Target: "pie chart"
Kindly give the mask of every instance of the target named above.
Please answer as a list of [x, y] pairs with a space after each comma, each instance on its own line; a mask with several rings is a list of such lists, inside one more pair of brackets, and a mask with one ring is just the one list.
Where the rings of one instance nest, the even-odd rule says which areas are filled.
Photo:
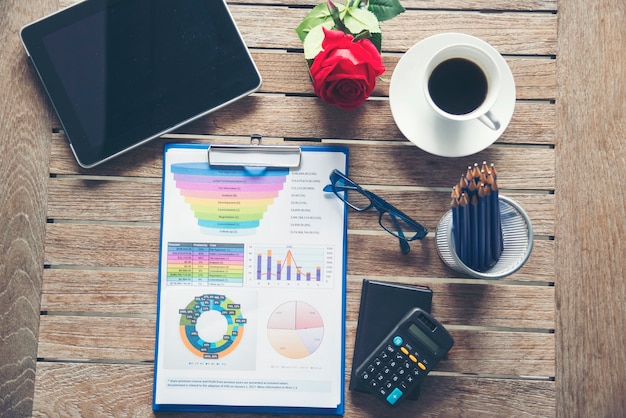
[[324, 326], [322, 318], [318, 311], [314, 307], [307, 303], [302, 301], [290, 301], [281, 305], [274, 310], [270, 316], [267, 327], [267, 333], [270, 344], [278, 353], [285, 357], [293, 359], [299, 359], [307, 357], [315, 352], [319, 347], [322, 341], [324, 333]]

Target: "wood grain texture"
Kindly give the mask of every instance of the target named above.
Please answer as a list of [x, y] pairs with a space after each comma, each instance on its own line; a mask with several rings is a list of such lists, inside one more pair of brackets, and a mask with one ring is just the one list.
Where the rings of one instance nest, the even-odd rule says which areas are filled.
[[[41, 363], [38, 368], [38, 384], [36, 389], [34, 417], [58, 417], [69, 418], [87, 416], [130, 416], [139, 417], [154, 416], [150, 409], [152, 393], [152, 365], [122, 364]], [[477, 416], [486, 417], [519, 416], [549, 417], [554, 415], [554, 404], [548, 401], [554, 397], [555, 385], [553, 380], [517, 380], [490, 378], [475, 379], [466, 377], [433, 375], [428, 377], [419, 402], [419, 417]], [[354, 392], [346, 392], [346, 407], [350, 418], [415, 417], [417, 411], [415, 403], [407, 401], [391, 412], [378, 401], [370, 396]], [[214, 417], [270, 418], [266, 415], [229, 414], [210, 414]], [[194, 418], [206, 417], [206, 414], [185, 414], [166, 415]], [[302, 418], [311, 416], [289, 415]]]
[[[496, 11], [532, 11], [555, 12], [557, 8], [557, 0], [448, 0], [444, 3], [437, 0], [402, 0], [401, 3], [406, 9], [461, 10], [487, 11], [491, 12]], [[322, 0], [281, 0], [280, 4], [292, 7], [296, 7], [311, 8], [320, 3]], [[254, 3], [261, 5], [276, 5], [278, 2], [274, 0], [255, 0]], [[79, 1], [80, 0], [60, 0], [61, 7], [66, 7]], [[250, 4], [250, 1], [240, 0], [229, 0], [228, 5], [246, 4]]]
[[[140, 269], [158, 267], [159, 225], [149, 226], [81, 224], [52, 223], [47, 225], [45, 263], [52, 266], [102, 268], [109, 267], [117, 269], [126, 268]], [[348, 250], [351, 262], [348, 266], [348, 274], [401, 276], [406, 275], [414, 276], [418, 271], [421, 276], [429, 276], [451, 278], [465, 277], [446, 266], [438, 256], [433, 237], [428, 237], [421, 242], [412, 243], [412, 251], [408, 257], [398, 257], [398, 242], [382, 231], [380, 234], [348, 234]], [[536, 257], [532, 255], [527, 263], [518, 271], [509, 276], [510, 280], [551, 282], [554, 272], [553, 241], [539, 241], [535, 249]]]
[[[624, 52], [626, 41], [626, 4], [619, 0], [601, 0], [592, 4], [581, 0], [560, 2], [559, 41], [558, 149], [557, 168], [560, 176], [557, 183], [557, 258], [564, 261], [557, 264], [557, 380], [558, 417], [626, 417], [626, 269], [624, 259], [626, 252], [626, 195], [623, 185], [626, 168], [626, 59]], [[586, 204], [581, 204], [578, 186], [569, 180], [584, 172], [599, 174], [598, 181], [593, 187], [592, 199]]]
[[[462, 32], [482, 38], [491, 44], [503, 54], [528, 55], [556, 55], [556, 29], [557, 21], [554, 2], [543, 3], [549, 6], [550, 12], [542, 12], [544, 7], [537, 4], [538, 13], [527, 13], [527, 7], [516, 8], [494, 5], [495, 10], [504, 10], [498, 13], [476, 13], [481, 9], [491, 9], [487, 7], [479, 7], [473, 10], [471, 4], [457, 0], [450, 10], [441, 3], [433, 9], [425, 8], [410, 9], [389, 21], [382, 22], [384, 52], [404, 52], [419, 40], [441, 32]], [[294, 30], [307, 14], [307, 9], [286, 7], [275, 2], [269, 4], [266, 0], [265, 4], [248, 2], [244, 4], [230, 3], [230, 10], [247, 45], [251, 48], [292, 49], [302, 50], [302, 44]], [[62, 1], [66, 6], [76, 1]], [[311, 6], [320, 2], [306, 2]], [[499, 5], [505, 5], [504, 1], [500, 0]], [[509, 10], [520, 10], [524, 12], [513, 12]]]
[[[132, 179], [119, 180], [106, 178], [95, 180], [90, 180], [71, 177], [58, 177], [50, 179], [48, 217], [53, 221], [127, 222], [131, 223], [146, 222], [157, 224], [160, 220], [161, 182], [156, 180], [148, 182]], [[452, 179], [449, 184], [440, 183], [441, 190], [421, 189], [414, 181], [401, 190], [394, 189], [391, 183], [388, 189], [379, 184], [369, 188], [407, 214], [417, 219], [433, 232], [441, 216], [442, 209], [449, 203], [449, 191], [454, 183]], [[503, 189], [502, 194], [512, 196], [529, 214], [536, 235], [554, 236], [555, 215], [554, 210], [555, 194], [511, 188]], [[367, 212], [350, 218], [349, 228], [361, 230], [379, 230], [376, 212]], [[401, 182], [403, 178], [399, 176], [389, 181]], [[500, 184], [508, 184], [505, 176]], [[93, 195], [85, 194], [85, 190], [93, 191]], [[525, 183], [519, 182], [518, 187], [523, 187]], [[414, 176], [424, 175], [421, 171]], [[354, 178], [362, 175], [357, 172]], [[128, 199], [132, 195], [136, 199]]]
[[[154, 359], [155, 325], [155, 318], [131, 318], [88, 316], [54, 315], [42, 315], [41, 320], [41, 337], [39, 341], [38, 357], [45, 361], [98, 361], [115, 362], [121, 359], [120, 350], [124, 351], [123, 360], [127, 362], [150, 362]], [[455, 339], [455, 349], [437, 367], [437, 371], [471, 374], [520, 376], [525, 375], [541, 376], [545, 378], [553, 377], [555, 370], [555, 350], [546, 350], [546, 346], [554, 347], [554, 334], [537, 332], [492, 331], [464, 329], [455, 329], [453, 325], [449, 331]], [[349, 323], [346, 332], [346, 361], [351, 362], [356, 324]], [[117, 329], [115, 336], [108, 332], [112, 328]], [[490, 350], [489, 357], [483, 354]]]
[[[362, 278], [429, 285], [436, 294], [432, 312], [450, 328], [458, 343], [423, 389], [418, 416], [555, 416], [557, 387], [555, 287], [556, 246], [559, 238], [555, 208], [557, 197], [556, 99], [559, 94], [556, 0], [405, 0], [406, 13], [384, 24], [384, 62], [391, 75], [402, 53], [425, 36], [446, 31], [461, 31], [482, 37], [504, 53], [515, 77], [518, 102], [510, 126], [494, 146], [470, 158], [447, 159], [428, 155], [408, 142], [394, 125], [388, 105], [388, 83], [379, 82], [372, 99], [355, 112], [342, 112], [314, 98], [294, 28], [318, 0], [228, 2], [265, 80], [260, 92], [185, 126], [165, 139], [155, 141], [92, 170], [81, 169], [75, 163], [62, 131], [51, 135], [49, 178], [41, 204], [47, 199], [47, 217], [40, 214], [38, 226], [45, 231], [44, 273], [41, 294], [41, 321], [33, 416], [151, 416], [152, 377], [156, 302], [162, 149], [165, 141], [243, 143], [252, 132], [263, 133], [265, 143], [307, 143], [350, 146], [350, 173], [354, 178], [433, 229], [449, 202], [449, 190], [468, 163], [486, 160], [497, 163], [501, 188], [521, 203], [531, 217], [537, 237], [532, 256], [520, 271], [502, 281], [472, 281], [446, 267], [437, 256], [432, 235], [414, 245], [409, 256], [400, 256], [396, 241], [379, 229], [375, 214], [349, 215], [346, 374], [349, 374]], [[388, 411], [368, 396], [347, 391], [347, 417], [388, 417]], [[394, 411], [394, 416], [416, 416], [415, 404], [406, 403]]]
[[0, 42], [2, 49], [0, 58], [0, 156], [0, 273], [0, 417], [29, 417], [32, 409], [39, 316], [40, 292], [42, 273], [44, 227], [47, 193], [47, 172], [51, 124], [48, 110], [38, 86], [32, 82], [34, 77], [18, 36], [19, 29], [43, 11], [52, 10], [56, 7], [54, 1], [39, 0], [26, 3], [19, 0], [5, 0], [0, 3]]
[[[390, 282], [405, 283], [417, 283], [429, 286], [434, 293], [448, 296], [437, 301], [432, 312], [445, 323], [473, 327], [504, 327], [512, 329], [530, 329], [551, 332], [555, 326], [554, 299], [554, 286], [528, 286], [523, 283], [502, 285], [502, 282], [468, 283], [461, 281], [447, 281], [427, 277], [379, 276]], [[44, 273], [41, 308], [47, 315], [88, 315], [95, 316], [102, 314], [121, 316], [147, 317], [156, 314], [157, 271], [123, 270], [47, 269]], [[358, 315], [356, 307], [359, 303], [362, 281], [366, 276], [352, 273], [348, 278], [347, 304], [352, 308], [347, 313], [346, 321], [356, 323]]]

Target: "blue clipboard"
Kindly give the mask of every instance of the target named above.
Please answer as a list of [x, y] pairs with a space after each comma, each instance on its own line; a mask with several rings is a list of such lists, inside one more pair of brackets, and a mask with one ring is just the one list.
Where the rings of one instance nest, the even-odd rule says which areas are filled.
[[[331, 167], [347, 172], [348, 148], [341, 146], [280, 146], [262, 145], [260, 137], [253, 134], [250, 145], [166, 144], [164, 151], [157, 313], [153, 399], [153, 411], [225, 412], [281, 414], [343, 415], [345, 383], [345, 344], [347, 229], [347, 210], [340, 200], [322, 190], [330, 173], [326, 174], [325, 183], [311, 177], [313, 159], [320, 160], [324, 156], [334, 156], [337, 162]], [[307, 247], [312, 256], [328, 257], [320, 269], [299, 265], [294, 255], [305, 250], [297, 245], [289, 245], [289, 256], [279, 264], [281, 244], [274, 242], [273, 253], [257, 251], [262, 246], [252, 238], [263, 233], [240, 232], [246, 230], [281, 229], [280, 225], [272, 224], [271, 203], [260, 220], [240, 219], [210, 219], [209, 204], [204, 204], [203, 216], [193, 211], [194, 204], [198, 207], [209, 201], [207, 196], [197, 191], [211, 181], [227, 183], [234, 177], [244, 184], [262, 183], [270, 186], [283, 180], [283, 188], [291, 187], [291, 201], [302, 195], [301, 202], [291, 202], [296, 210], [303, 210], [297, 205], [305, 204], [311, 193], [320, 193], [319, 198], [324, 204], [337, 205], [342, 226], [339, 230], [341, 244], [332, 258], [327, 248], [325, 255], [315, 245]], [[236, 368], [243, 363], [229, 360], [245, 350], [267, 346], [268, 340], [275, 351], [262, 360], [278, 359], [272, 367], [301, 367], [311, 360], [311, 370], [329, 358], [321, 358], [324, 349], [336, 353], [331, 386], [337, 405], [296, 405], [293, 400], [303, 390], [291, 391], [290, 386], [263, 388], [277, 401], [270, 404], [233, 402], [204, 402], [198, 399], [202, 394], [221, 390], [226, 400], [234, 392], [245, 398], [247, 389], [235, 388], [230, 393], [227, 386], [205, 390], [191, 389], [197, 396], [189, 402], [185, 397], [185, 390], [172, 383], [177, 375], [180, 381], [193, 374], [195, 381], [210, 382], [215, 372], [228, 377], [228, 367]], [[172, 260], [177, 255], [211, 250], [240, 252], [245, 258], [241, 277], [218, 277], [207, 273], [205, 278], [197, 279], [202, 273], [186, 273], [186, 265]], [[281, 331], [279, 319], [289, 315], [307, 315], [308, 329], [301, 329], [302, 335], [314, 335], [322, 330], [334, 333], [323, 338], [308, 337], [306, 352], [299, 353], [287, 344], [275, 344]], [[203, 315], [218, 312], [228, 319], [227, 335], [217, 341], [202, 335], [199, 323]], [[176, 222], [185, 223], [181, 218], [193, 218], [193, 228], [202, 229], [203, 235], [188, 237], [178, 231], [171, 235], [171, 203], [167, 198], [188, 202], [189, 210], [185, 211], [185, 204], [177, 205]], [[264, 287], [273, 287], [275, 291], [299, 295], [269, 308]], [[325, 311], [325, 304], [316, 304], [316, 298], [323, 299], [332, 292], [340, 305], [332, 315]], [[187, 288], [189, 293], [197, 289], [196, 296], [176, 305], [180, 309], [176, 313], [171, 309], [173, 294], [184, 293]], [[191, 151], [195, 157], [204, 153], [206, 160], [182, 161], [171, 159], [173, 153]], [[254, 368], [263, 362], [259, 361], [249, 366], [250, 382], [257, 382], [259, 374]], [[218, 234], [229, 229], [242, 233], [239, 239]], [[193, 357], [190, 352], [196, 356], [197, 369], [178, 360]], [[307, 372], [295, 368], [288, 373], [292, 376], [306, 376]], [[314, 380], [298, 379], [305, 386], [315, 387]], [[241, 370], [234, 370], [232, 375], [246, 376], [245, 367]], [[229, 293], [243, 299], [244, 303], [234, 303]], [[264, 300], [251, 310], [244, 309], [255, 303], [255, 298]], [[226, 194], [220, 202], [226, 205], [233, 194]], [[258, 389], [250, 389], [251, 399], [259, 396]], [[268, 312], [267, 318], [261, 314], [256, 318], [249, 312]], [[323, 281], [336, 280], [332, 287]], [[295, 175], [292, 183], [283, 179]], [[203, 241], [197, 240], [197, 236], [208, 236]], [[302, 292], [288, 287], [297, 285]], [[292, 192], [296, 187], [304, 192]], [[293, 221], [292, 225], [307, 225]], [[259, 297], [253, 295], [257, 288]]]

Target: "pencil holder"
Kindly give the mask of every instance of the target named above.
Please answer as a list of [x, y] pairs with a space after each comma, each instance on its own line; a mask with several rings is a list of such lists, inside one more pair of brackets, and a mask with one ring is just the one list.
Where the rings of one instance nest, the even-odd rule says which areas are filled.
[[521, 207], [514, 201], [504, 196], [499, 196], [499, 207], [501, 216], [503, 247], [502, 254], [496, 263], [490, 268], [484, 271], [477, 271], [470, 268], [462, 262], [457, 254], [452, 229], [452, 210], [447, 211], [440, 220], [436, 230], [436, 245], [440, 258], [450, 267], [456, 271], [466, 274], [474, 278], [487, 279], [498, 279], [509, 275], [521, 268], [528, 258], [531, 252], [533, 244], [533, 229], [529, 217]]

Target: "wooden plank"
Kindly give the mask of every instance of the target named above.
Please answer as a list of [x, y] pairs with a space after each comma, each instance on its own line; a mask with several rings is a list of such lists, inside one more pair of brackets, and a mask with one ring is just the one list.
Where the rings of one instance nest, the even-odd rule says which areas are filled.
[[[492, 45], [502, 54], [529, 55], [556, 55], [556, 13], [482, 13], [457, 11], [408, 10], [395, 18], [381, 23], [383, 35], [383, 52], [404, 52], [418, 41], [432, 35], [443, 32], [463, 32], [483, 39]], [[286, 48], [301, 49], [302, 44], [298, 37], [294, 35], [294, 30], [306, 15], [304, 10], [279, 7], [265, 7], [232, 5], [231, 11], [246, 43], [250, 48], [273, 48], [282, 49]]]
[[[383, 33], [383, 52], [404, 52], [419, 40], [441, 32], [463, 32], [479, 37], [490, 43], [502, 54], [531, 55], [556, 55], [557, 27], [556, 13], [517, 13], [513, 12], [491, 13], [479, 13], [475, 11], [467, 11], [467, 6], [462, 10], [433, 10], [411, 9], [391, 20], [380, 23]], [[230, 4], [230, 10], [247, 46], [251, 48], [302, 49], [302, 44], [294, 31], [309, 11], [305, 9], [276, 6], [273, 1], [271, 5]]]
[[[159, 225], [144, 227], [128, 225], [93, 225], [54, 223], [47, 225], [45, 263], [54, 266], [74, 266], [152, 268], [158, 267]], [[459, 278], [466, 277], [445, 266], [437, 254], [433, 237], [429, 236], [420, 242], [412, 243], [413, 249], [409, 255], [403, 257], [399, 252], [397, 240], [383, 232], [379, 234], [363, 234], [356, 237], [350, 234], [348, 240], [348, 249], [351, 261], [348, 265], [348, 274], [406, 276], [408, 270], [418, 272], [420, 276]], [[537, 241], [535, 250], [528, 261], [520, 270], [507, 278], [513, 280], [549, 282], [553, 280], [553, 241]]]
[[[559, 154], [556, 162], [560, 180], [557, 185], [557, 211], [559, 222], [557, 226], [557, 291], [557, 348], [558, 416], [626, 416], [626, 332], [626, 265], [624, 259], [626, 252], [626, 193], [623, 186], [626, 169], [626, 106], [626, 84], [615, 80], [626, 80], [626, 57], [622, 51], [626, 41], [626, 6], [621, 0], [601, 0], [589, 8], [589, 3], [581, 0], [561, 1], [558, 75], [561, 80], [557, 102], [559, 106], [558, 141]], [[600, 173], [598, 183], [593, 185], [590, 204], [581, 203], [579, 188], [572, 180], [580, 173]]]
[[[161, 185], [158, 181], [149, 182], [127, 179], [120, 181], [114, 179], [92, 180], [78, 178], [58, 177], [49, 180], [49, 194], [48, 217], [53, 220], [70, 220], [106, 222], [147, 222], [156, 223], [160, 222]], [[448, 188], [444, 191], [422, 190], [395, 190], [374, 186], [367, 188], [378, 194], [386, 200], [434, 231], [439, 219], [448, 209], [450, 198]], [[553, 194], [542, 194], [514, 191], [508, 195], [522, 206], [529, 215], [536, 235], [554, 235], [555, 217], [554, 213], [555, 199]], [[356, 229], [370, 229], [377, 230], [377, 212], [358, 214], [349, 212], [350, 227]], [[502, 178], [502, 184], [506, 184], [506, 178]], [[507, 191], [503, 189], [502, 194], [506, 195]], [[450, 187], [455, 183], [451, 180]]]
[[[465, 10], [511, 11], [556, 11], [557, 7], [557, 0], [452, 0], [447, 0], [445, 4], [445, 9], [450, 10], [454, 9]], [[307, 7], [311, 8], [321, 2], [321, 0], [254, 0], [253, 3], [260, 5], [274, 5], [279, 4], [289, 6]], [[442, 2], [437, 0], [402, 0], [401, 3], [406, 9], [430, 9], [437, 10], [442, 8]], [[79, 1], [80, 0], [62, 0], [59, 2], [61, 7], [66, 7]], [[248, 4], [252, 3], [251, 1], [235, 0], [228, 0], [229, 5], [244, 4]]]
[[348, 277], [347, 292], [347, 322], [357, 322], [362, 283], [364, 278], [396, 283], [425, 285], [431, 288], [433, 292], [432, 314], [444, 323], [471, 327], [502, 327], [540, 330], [550, 333], [554, 328], [555, 317], [554, 286], [505, 285], [496, 281], [486, 282], [469, 280], [462, 283], [445, 281], [421, 276], [417, 271], [415, 276], [371, 276], [353, 275]]
[[[395, 123], [387, 100], [368, 100], [359, 108], [350, 112], [344, 112], [323, 103], [318, 97], [265, 97], [258, 94], [241, 100], [236, 105], [230, 106], [188, 124], [175, 131], [179, 133], [245, 136], [256, 132], [268, 137], [291, 138], [318, 138], [363, 139], [383, 141], [398, 140], [407, 141]], [[517, 102], [511, 122], [496, 143], [523, 144], [545, 144], [554, 143], [555, 106], [548, 103], [526, 102]], [[242, 119], [241, 112], [247, 116]], [[303, 109], [307, 110], [304, 118]]]
[[156, 265], [153, 272], [135, 271], [87, 270], [45, 269], [42, 288], [41, 311], [86, 313], [143, 314], [155, 315], [156, 311], [157, 285]]
[[[69, 418], [87, 416], [116, 416], [153, 417], [150, 407], [152, 398], [152, 365], [101, 364], [79, 363], [55, 363], [41, 362], [37, 369], [37, 383], [33, 416], [38, 417], [62, 415]], [[504, 416], [553, 416], [555, 409], [554, 399], [555, 381], [487, 378], [476, 378], [461, 376], [429, 376], [422, 389], [419, 402], [420, 416], [451, 416], [468, 415], [495, 417]], [[387, 416], [389, 409], [371, 396], [346, 390], [347, 416], [358, 418]], [[393, 411], [396, 416], [414, 416], [417, 403], [406, 401]], [[261, 418], [270, 416], [242, 414], [219, 414], [220, 417]], [[199, 418], [204, 414], [184, 413], [184, 417]]]
[[[146, 318], [45, 315], [41, 316], [38, 357], [47, 361], [51, 360], [149, 362], [154, 360], [155, 320]], [[491, 331], [459, 329], [449, 328], [450, 332], [455, 339], [455, 346], [449, 353], [447, 358], [438, 365], [436, 370], [456, 373], [527, 376], [555, 376], [554, 334], [529, 332]], [[353, 347], [354, 343], [355, 324], [348, 324], [346, 331], [347, 347]], [[350, 365], [352, 350], [348, 348], [347, 360]]]
[[[425, 153], [405, 140], [392, 145], [364, 142], [357, 140], [339, 141], [321, 141], [326, 144], [351, 145], [350, 162], [350, 173], [357, 173], [356, 179], [364, 184], [411, 185], [425, 185], [449, 188], [456, 182], [469, 163], [485, 161], [494, 162], [498, 167], [503, 189], [544, 190], [554, 190], [554, 165], [555, 151], [549, 147], [525, 147], [522, 153], [518, 148], [493, 146], [470, 157], [456, 158], [438, 157]], [[81, 174], [161, 178], [163, 145], [167, 142], [180, 142], [245, 143], [250, 140], [244, 136], [195, 139], [191, 138], [176, 140], [170, 138], [156, 140], [121, 156], [114, 161], [88, 170], [80, 169], [74, 161], [68, 146], [61, 136], [57, 136], [53, 142], [51, 172], [58, 174]], [[394, 175], [385, 177], [372, 172], [372, 160], [385, 165], [385, 171]], [[265, 138], [264, 143], [270, 144], [283, 143], [283, 141], [270, 138]], [[529, 183], [527, 173], [530, 166], [533, 170], [533, 181]], [[440, 174], [433, 177], [434, 168]], [[359, 175], [360, 170], [368, 174]]]
[[[456, 374], [460, 373], [474, 375], [500, 375], [512, 378], [523, 376], [530, 376], [541, 377], [546, 379], [554, 377], [555, 369], [555, 334], [522, 332], [485, 331], [476, 329], [470, 330], [460, 330], [449, 326], [448, 329], [455, 340], [455, 344], [445, 359], [438, 364], [434, 371]], [[354, 326], [348, 326], [346, 341], [348, 347], [354, 347]], [[346, 354], [347, 365], [352, 363], [352, 349], [347, 349]], [[489, 351], [489, 355], [484, 354]]]
[[[307, 66], [302, 52], [296, 52], [253, 50], [252, 55], [263, 78], [263, 83], [259, 91], [267, 93], [313, 94], [313, 90], [310, 80]], [[506, 61], [511, 69], [516, 85], [516, 97], [523, 100], [554, 99], [556, 95], [556, 60], [547, 58], [505, 57]], [[401, 55], [397, 54], [383, 54], [383, 63], [387, 69], [383, 77], [388, 80], [379, 79], [372, 95], [374, 97], [385, 97], [389, 95], [389, 82]]]
[[47, 188], [47, 172], [51, 126], [48, 107], [42, 90], [37, 83], [37, 76], [30, 66], [18, 35], [20, 28], [36, 18], [41, 13], [54, 10], [55, 2], [51, 0], [30, 1], [27, 6], [22, 0], [5, 0], [0, 2], [0, 87], [0, 165], [0, 299], [0, 394], [0, 417], [28, 417], [31, 413], [35, 380], [37, 333], [39, 321], [39, 303], [42, 274], [41, 267], [44, 251], [43, 246]]
[[[445, 10], [457, 9], [464, 10], [510, 10], [515, 11], [519, 10], [530, 11], [548, 11], [556, 10], [557, 6], [556, 0], [462, 0], [449, 0], [445, 2]], [[441, 9], [444, 5], [441, 1], [433, 0], [401, 0], [400, 2], [406, 9]], [[281, 0], [279, 4], [298, 6], [308, 6], [312, 7], [321, 2], [318, 0]], [[259, 4], [277, 4], [278, 2], [274, 0], [255, 0], [254, 3]], [[240, 0], [229, 0], [228, 4], [246, 3], [250, 3]]]
[[[432, 313], [444, 323], [476, 327], [500, 327], [554, 330], [554, 286], [534, 286], [505, 284], [498, 282], [468, 281], [464, 283], [448, 282], [418, 275], [394, 277], [367, 275], [348, 275], [347, 292], [347, 321], [357, 323], [362, 279], [366, 278], [402, 283], [427, 285], [435, 293]], [[46, 313], [70, 312], [94, 315], [154, 315], [156, 311], [157, 272], [97, 270], [48, 269], [44, 273], [41, 308]]]

